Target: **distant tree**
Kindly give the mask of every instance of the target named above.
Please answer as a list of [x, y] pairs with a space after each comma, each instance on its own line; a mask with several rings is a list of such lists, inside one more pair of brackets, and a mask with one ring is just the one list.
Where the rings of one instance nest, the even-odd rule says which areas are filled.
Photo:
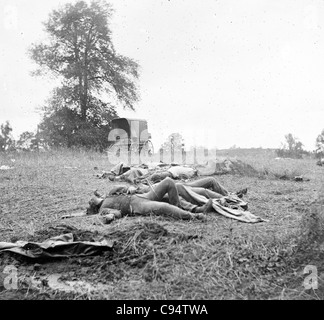
[[180, 149], [184, 148], [184, 140], [181, 134], [179, 133], [173, 133], [171, 134], [170, 134], [165, 142], [161, 145], [161, 149], [165, 150], [166, 151], [171, 151], [172, 147], [174, 149]]
[[302, 150], [302, 146], [303, 146], [301, 142], [296, 139], [291, 133], [290, 133], [285, 136], [286, 142], [287, 150], [292, 153], [296, 151], [297, 152]]
[[[107, 125], [106, 120], [116, 117], [115, 105], [120, 104], [125, 108], [134, 109], [134, 103], [138, 101], [139, 95], [136, 83], [139, 66], [135, 61], [116, 52], [111, 39], [111, 31], [108, 23], [112, 13], [112, 7], [105, 2], [93, 1], [89, 4], [84, 1], [79, 1], [73, 4], [67, 4], [63, 7], [51, 13], [48, 21], [44, 24], [45, 30], [49, 36], [48, 41], [40, 44], [33, 44], [30, 50], [30, 57], [41, 67], [32, 74], [35, 75], [51, 74], [61, 81], [61, 87], [54, 90], [51, 98], [44, 109], [44, 116], [41, 127], [44, 132], [44, 136], [50, 136], [50, 143], [72, 145], [76, 142], [83, 145], [88, 145], [86, 141], [80, 141], [87, 133], [94, 137], [102, 127], [104, 132]], [[104, 102], [101, 97], [103, 92], [108, 92], [108, 99]], [[58, 120], [62, 122], [62, 129], [57, 128]], [[84, 139], [90, 142], [94, 139]], [[72, 133], [75, 137], [69, 137]], [[51, 128], [56, 130], [51, 132]], [[97, 138], [101, 138], [101, 133]]]
[[34, 132], [26, 131], [20, 135], [18, 140], [16, 143], [16, 148], [17, 150], [28, 151], [37, 151], [41, 148], [42, 149], [46, 149], [46, 145], [41, 138], [38, 132], [35, 134]]
[[282, 144], [281, 148], [276, 150], [276, 152], [279, 157], [294, 158], [302, 158], [302, 155], [307, 153], [303, 148], [303, 144], [295, 137], [290, 133], [286, 135], [285, 134], [286, 143]]
[[324, 157], [324, 128], [321, 133], [317, 136], [315, 146], [316, 144], [316, 156], [317, 158], [321, 158]]
[[9, 122], [7, 120], [5, 124], [1, 124], [0, 131], [0, 152], [15, 150], [15, 142], [12, 138], [11, 131], [12, 133], [12, 128]]
[[184, 153], [184, 144], [185, 146], [184, 140], [181, 134], [179, 133], [173, 133], [168, 136], [168, 137], [166, 141], [161, 145], [160, 152], [161, 157], [172, 162], [176, 160], [180, 161], [180, 157], [182, 162], [182, 160]]
[[17, 147], [17, 149], [24, 150], [24, 151], [31, 150], [32, 148], [32, 142], [35, 138], [35, 134], [32, 132], [26, 131], [22, 133], [19, 138], [16, 145]]

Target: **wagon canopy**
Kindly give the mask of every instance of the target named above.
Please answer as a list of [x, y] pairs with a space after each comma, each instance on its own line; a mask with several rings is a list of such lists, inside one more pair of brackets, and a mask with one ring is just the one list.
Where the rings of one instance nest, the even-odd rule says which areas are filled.
[[146, 120], [142, 119], [119, 118], [118, 118], [111, 120], [111, 128], [112, 130], [116, 129], [123, 130], [127, 135], [129, 139], [133, 140], [137, 140], [140, 142], [144, 142], [149, 139], [150, 139], [150, 135], [147, 130], [148, 129], [147, 122]]

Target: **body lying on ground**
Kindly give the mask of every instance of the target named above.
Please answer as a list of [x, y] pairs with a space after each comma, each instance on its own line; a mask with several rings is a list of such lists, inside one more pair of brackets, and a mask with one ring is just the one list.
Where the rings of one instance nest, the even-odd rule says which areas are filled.
[[148, 179], [154, 183], [159, 182], [163, 180], [168, 177], [174, 179], [189, 179], [197, 176], [197, 170], [193, 168], [185, 166], [177, 165], [166, 165], [159, 167], [159, 166], [152, 170], [147, 169], [149, 168], [137, 167], [126, 167], [123, 163], [119, 163], [109, 172], [105, 172], [98, 177], [103, 178], [108, 177], [112, 181], [123, 181], [131, 183], [136, 183], [144, 179]]
[[[144, 193], [134, 194], [128, 194], [120, 191], [113, 194], [110, 194], [104, 198], [95, 196], [90, 200], [87, 214], [105, 214], [106, 209], [116, 209], [120, 211], [121, 215], [116, 217], [117, 218], [127, 215], [148, 215], [152, 214], [172, 217], [176, 219], [190, 220], [193, 219], [206, 220], [205, 213], [212, 208], [212, 203], [211, 201], [202, 206], [194, 205], [184, 202], [186, 200], [180, 199], [175, 182], [171, 178], [167, 178], [154, 186], [150, 191]], [[168, 203], [163, 201], [166, 194], [168, 198]], [[187, 209], [186, 211], [183, 207]]]
[[183, 179], [187, 180], [196, 176], [209, 176], [225, 174], [242, 174], [250, 176], [258, 176], [259, 172], [254, 168], [252, 166], [237, 159], [231, 159], [228, 158], [224, 159], [217, 159], [213, 160], [209, 159], [207, 163], [203, 165], [183, 165], [175, 163], [149, 163], [136, 166], [129, 166], [121, 162], [116, 165], [108, 172], [104, 172], [100, 175], [95, 175], [100, 178], [108, 178], [112, 181], [123, 181], [133, 183], [135, 183], [143, 179], [148, 179], [153, 183], [161, 181], [165, 178], [168, 177], [175, 179]]
[[[202, 219], [206, 219], [201, 215], [194, 214], [205, 212], [212, 211], [212, 205], [210, 200], [204, 206], [196, 200], [197, 196], [202, 196], [208, 199], [218, 199], [222, 200], [225, 196], [229, 196], [229, 192], [212, 177], [205, 178], [191, 182], [179, 182], [175, 183], [171, 178], [168, 177], [159, 183], [147, 186], [141, 185], [136, 187], [132, 186], [115, 186], [109, 193], [108, 197], [94, 197], [90, 202], [89, 214], [98, 212], [102, 215], [105, 208], [117, 209], [122, 212], [122, 216], [131, 213], [145, 215], [153, 213], [159, 215], [171, 216], [178, 219], [184, 219], [186, 220], [195, 218]], [[244, 205], [247, 209], [247, 204], [239, 199], [238, 196], [241, 197], [246, 193], [246, 188], [237, 194], [236, 198], [236, 202], [240, 204], [243, 209]]]

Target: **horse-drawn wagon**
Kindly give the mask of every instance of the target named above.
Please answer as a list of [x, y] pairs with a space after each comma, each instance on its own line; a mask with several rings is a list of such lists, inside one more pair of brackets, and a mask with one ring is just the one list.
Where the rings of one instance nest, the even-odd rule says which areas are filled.
[[153, 156], [154, 152], [153, 145], [151, 139], [151, 135], [148, 131], [147, 121], [143, 119], [116, 118], [111, 121], [111, 130], [109, 134], [109, 138], [110, 144], [108, 150], [108, 154], [113, 155], [119, 157], [123, 151], [123, 153], [129, 155], [141, 155], [141, 157]]

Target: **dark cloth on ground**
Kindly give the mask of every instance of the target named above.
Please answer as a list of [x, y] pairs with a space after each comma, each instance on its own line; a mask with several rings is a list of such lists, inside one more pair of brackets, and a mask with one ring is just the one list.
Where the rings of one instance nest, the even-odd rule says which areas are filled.
[[105, 240], [98, 242], [78, 241], [74, 241], [74, 237], [72, 233], [68, 233], [55, 237], [53, 237], [41, 243], [35, 242], [18, 241], [14, 243], [0, 242], [0, 253], [6, 251], [32, 258], [61, 258], [77, 256], [88, 256], [98, 254], [106, 250], [111, 250], [113, 247], [113, 243], [109, 241]]

